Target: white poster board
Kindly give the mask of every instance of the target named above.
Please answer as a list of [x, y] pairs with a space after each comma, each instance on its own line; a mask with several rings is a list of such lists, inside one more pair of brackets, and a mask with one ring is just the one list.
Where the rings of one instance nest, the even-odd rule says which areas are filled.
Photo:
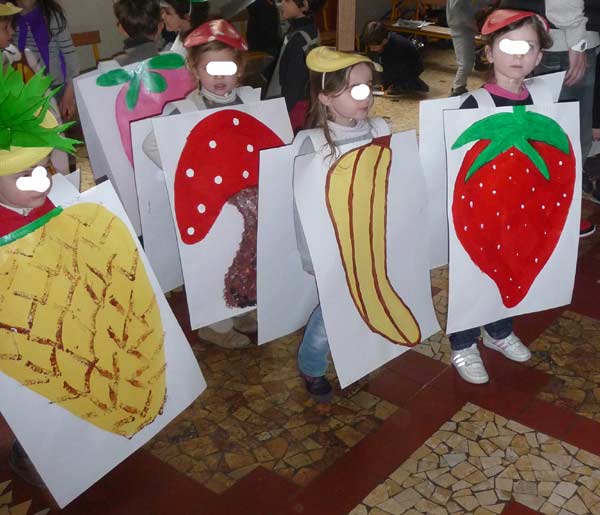
[[[465, 95], [447, 98], [421, 101], [419, 105], [419, 150], [427, 187], [427, 193], [430, 205], [429, 212], [429, 227], [427, 232], [430, 248], [429, 255], [431, 269], [448, 264], [448, 223], [445, 200], [447, 196], [446, 185], [446, 166], [443, 117], [445, 110], [458, 109], [469, 93]], [[565, 72], [558, 72], [525, 80], [535, 103], [546, 102], [545, 94], [551, 95], [554, 102], [558, 102]]]
[[[244, 221], [237, 208], [226, 202], [206, 236], [198, 243], [188, 244], [183, 241], [181, 231], [175, 223], [192, 329], [198, 328], [252, 310], [254, 306], [239, 308], [227, 306], [224, 297], [224, 279], [237, 253], [242, 237]], [[240, 155], [240, 149], [252, 154], [260, 148], [261, 142], [252, 140], [258, 133], [250, 135], [248, 141], [237, 141], [234, 130], [239, 127], [238, 133], [244, 133], [235, 111], [254, 117], [253, 125], [261, 125], [261, 131], [269, 129], [285, 144], [291, 142], [293, 135], [284, 100], [280, 98], [251, 104], [246, 104], [152, 119], [164, 169], [174, 218], [177, 223], [177, 216], [175, 192], [176, 173], [182, 154], [186, 149], [188, 137], [194, 128], [206, 120], [210, 123], [215, 119], [210, 117], [224, 111], [231, 113], [231, 123], [218, 134], [211, 134], [204, 143], [208, 153], [212, 150], [219, 152], [219, 165], [235, 166], [234, 156]], [[188, 178], [201, 180], [214, 172], [202, 168], [203, 163], [199, 160], [191, 165], [198, 168], [181, 171], [190, 174]], [[220, 175], [214, 177], [214, 183], [217, 188], [224, 182]], [[238, 170], [243, 177], [249, 177], [253, 170]], [[197, 199], [200, 214], [204, 213], [204, 205]], [[258, 174], [258, 159], [254, 170]]]
[[153, 437], [188, 406], [207, 387], [194, 355], [179, 325], [161, 292], [160, 287], [138, 242], [134, 232], [112, 187], [108, 182], [79, 195], [65, 178], [57, 177], [51, 196], [65, 208], [87, 202], [100, 204], [123, 220], [131, 233], [132, 240], [137, 247], [158, 302], [165, 337], [164, 344], [167, 396], [162, 412], [148, 425], [130, 438], [105, 431], [62, 408], [4, 374], [0, 374], [0, 406], [3, 415], [37, 469], [58, 505], [64, 507]]
[[[409, 349], [410, 347], [393, 343], [385, 337], [371, 329], [361, 316], [351, 295], [334, 228], [330, 218], [325, 196], [327, 173], [330, 162], [324, 163], [323, 158], [316, 153], [296, 158], [294, 177], [294, 192], [298, 211], [307, 240], [316, 275], [321, 305], [332, 356], [342, 388], [359, 379]], [[391, 141], [392, 163], [387, 182], [386, 204], [386, 246], [387, 276], [392, 288], [409, 308], [419, 325], [421, 340], [440, 330], [432, 304], [426, 243], [423, 237], [423, 220], [427, 215], [426, 191], [419, 159], [415, 131], [393, 134]], [[340, 146], [341, 155], [357, 145]]]
[[[482, 168], [475, 172], [469, 179], [480, 197], [468, 192], [461, 194], [466, 184], [464, 179], [457, 180], [464, 156], [475, 144], [471, 143], [455, 150], [450, 148], [464, 130], [475, 122], [495, 113], [510, 113], [513, 108], [481, 109], [469, 109], [445, 112], [445, 120], [448, 167], [448, 216], [450, 220], [449, 303], [446, 333], [452, 333], [521, 314], [544, 310], [568, 304], [572, 295], [578, 249], [581, 200], [581, 166], [578, 103], [561, 103], [537, 106], [526, 106], [526, 110], [548, 116], [557, 122], [569, 137], [575, 162], [569, 176], [573, 179], [572, 199], [562, 231], [554, 249], [549, 256], [544, 257], [541, 242], [556, 229], [552, 221], [559, 218], [554, 206], [566, 207], [570, 193], [568, 186], [563, 186], [556, 199], [552, 190], [561, 175], [552, 168], [567, 166], [567, 161], [555, 156], [549, 164], [550, 180], [546, 180], [528, 159], [523, 165], [519, 160], [514, 166], [496, 166], [495, 161]], [[522, 271], [531, 269], [532, 261], [542, 267], [530, 287], [522, 277]], [[455, 202], [469, 202], [460, 213], [460, 220], [453, 214], [452, 207]], [[522, 154], [512, 148], [504, 153], [503, 159], [518, 159]], [[474, 260], [463, 245], [468, 232], [470, 252], [474, 252]], [[469, 213], [469, 222], [463, 222], [463, 212]], [[484, 231], [488, 231], [489, 237], [482, 241]], [[481, 218], [487, 216], [489, 223], [483, 224]], [[482, 249], [482, 257], [478, 257], [477, 248]], [[515, 296], [513, 283], [520, 292]], [[498, 287], [497, 280], [508, 286]], [[534, 177], [538, 179], [538, 183], [529, 183]], [[494, 198], [504, 199], [496, 205]], [[460, 240], [456, 231], [463, 231]], [[524, 298], [511, 306], [523, 294]]]
[[301, 132], [292, 145], [261, 151], [260, 157], [259, 199], [257, 253], [258, 345], [262, 344], [291, 333], [304, 326], [318, 302], [315, 277], [304, 270], [297, 246], [294, 218], [293, 181], [294, 162], [305, 136]]

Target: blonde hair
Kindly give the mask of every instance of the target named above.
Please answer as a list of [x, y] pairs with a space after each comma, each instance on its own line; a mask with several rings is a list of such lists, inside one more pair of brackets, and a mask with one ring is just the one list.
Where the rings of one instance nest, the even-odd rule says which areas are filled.
[[245, 52], [230, 46], [220, 41], [216, 40], [191, 47], [187, 50], [186, 63], [187, 68], [194, 74], [203, 55], [208, 52], [213, 51], [230, 50], [233, 56], [233, 60], [236, 64], [238, 68], [238, 75], [240, 79], [243, 74], [245, 65]]

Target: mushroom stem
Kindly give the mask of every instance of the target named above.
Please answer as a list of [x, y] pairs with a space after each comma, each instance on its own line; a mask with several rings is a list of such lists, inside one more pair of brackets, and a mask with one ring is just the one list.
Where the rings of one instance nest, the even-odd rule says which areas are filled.
[[256, 187], [251, 187], [240, 191], [229, 199], [228, 203], [236, 207], [239, 211], [243, 218], [244, 226], [242, 237], [235, 257], [224, 278], [224, 297], [227, 307], [240, 308], [256, 305], [256, 265], [257, 221], [258, 192]]

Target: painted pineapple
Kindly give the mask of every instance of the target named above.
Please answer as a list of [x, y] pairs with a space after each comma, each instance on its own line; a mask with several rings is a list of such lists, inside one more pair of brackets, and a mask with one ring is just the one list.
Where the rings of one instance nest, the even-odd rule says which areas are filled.
[[[99, 204], [78, 204], [64, 210], [58, 207], [0, 238], [0, 371], [79, 417], [105, 430], [128, 437], [132, 436], [154, 420], [161, 412], [166, 396], [165, 362], [161, 318], [155, 296], [134, 242], [122, 221]], [[48, 137], [44, 126], [48, 118], [45, 103], [28, 102], [33, 106], [37, 125], [30, 120], [29, 131], [40, 132], [29, 146], [26, 137], [8, 143], [9, 150], [3, 150], [4, 155], [17, 155], [18, 151], [34, 152], [47, 147], [40, 147], [40, 143], [72, 151], [73, 141], [58, 135], [54, 129]], [[5, 75], [0, 72], [0, 107], [6, 91], [12, 96], [20, 80], [9, 72]], [[28, 84], [22, 87], [18, 99], [27, 98]], [[14, 171], [0, 169], [0, 175], [8, 175]], [[0, 130], [4, 120], [0, 113]], [[41, 78], [37, 76], [32, 80], [40, 82]]]

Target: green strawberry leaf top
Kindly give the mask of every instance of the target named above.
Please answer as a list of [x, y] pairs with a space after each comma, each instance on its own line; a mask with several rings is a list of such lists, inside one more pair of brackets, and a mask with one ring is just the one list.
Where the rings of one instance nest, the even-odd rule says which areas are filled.
[[167, 83], [164, 77], [160, 74], [151, 70], [171, 70], [181, 68], [185, 66], [185, 60], [182, 55], [171, 53], [162, 55], [159, 55], [142, 62], [133, 70], [117, 69], [109, 71], [99, 76], [96, 81], [96, 84], [101, 87], [110, 87], [119, 85], [129, 83], [129, 88], [126, 94], [126, 104], [129, 110], [134, 110], [138, 102], [140, 90], [142, 84], [150, 93], [163, 93], [167, 88]]
[[13, 147], [51, 147], [70, 152], [74, 152], [74, 145], [80, 143], [78, 140], [64, 137], [61, 133], [71, 126], [73, 122], [63, 124], [53, 128], [49, 128], [41, 126], [50, 106], [50, 102], [52, 98], [61, 87], [49, 90], [52, 80], [42, 68], [31, 79], [25, 83], [21, 74], [10, 66], [0, 66], [0, 150], [9, 150]]
[[491, 141], [477, 157], [470, 167], [465, 177], [466, 183], [478, 170], [504, 152], [513, 147], [527, 156], [546, 179], [550, 181], [550, 173], [544, 160], [531, 144], [532, 141], [542, 142], [552, 146], [567, 154], [569, 153], [569, 139], [559, 124], [552, 119], [544, 115], [526, 110], [525, 106], [514, 106], [512, 112], [506, 113], [498, 113], [487, 117], [473, 124], [460, 135], [450, 149], [455, 150], [469, 143], [481, 140]]

